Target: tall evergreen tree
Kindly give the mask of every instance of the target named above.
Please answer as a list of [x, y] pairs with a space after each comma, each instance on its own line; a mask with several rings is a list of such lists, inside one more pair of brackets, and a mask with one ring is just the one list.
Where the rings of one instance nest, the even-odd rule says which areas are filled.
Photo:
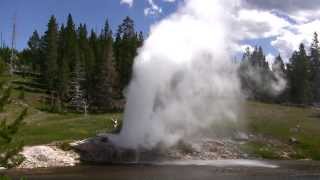
[[64, 55], [66, 56], [65, 58], [67, 59], [69, 63], [69, 67], [71, 70], [72, 71], [75, 66], [76, 63], [79, 59], [79, 54], [76, 29], [71, 13], [70, 15], [69, 13], [65, 30], [65, 51]]
[[[81, 24], [78, 29], [79, 50], [79, 55], [80, 61], [84, 66], [84, 76], [83, 87], [85, 91], [85, 97], [87, 101], [88, 105], [90, 105], [92, 97], [94, 94], [94, 89], [95, 81], [94, 83], [95, 72], [94, 68], [95, 60], [95, 55], [92, 47], [94, 43], [96, 42], [96, 38], [92, 37], [94, 42], [93, 42], [89, 43], [87, 28], [85, 24], [83, 25]], [[95, 36], [96, 35], [92, 35], [90, 36]], [[92, 43], [92, 46], [90, 44]]]
[[310, 79], [311, 73], [310, 66], [310, 62], [305, 50], [304, 44], [300, 44], [299, 51], [294, 52], [290, 60], [290, 65], [288, 65], [288, 71], [290, 83], [290, 91], [291, 101], [298, 104], [309, 104], [311, 101], [312, 93]]
[[100, 48], [99, 48], [101, 53], [97, 59], [96, 58], [95, 71], [96, 75], [95, 82], [95, 91], [93, 99], [93, 105], [96, 109], [98, 111], [103, 111], [110, 110], [112, 102], [113, 94], [113, 83], [112, 79], [115, 78], [115, 72], [113, 64], [113, 49], [112, 47], [113, 43], [112, 32], [109, 26], [108, 21], [106, 21], [105, 26], [100, 36], [99, 41]]
[[37, 31], [34, 31], [28, 42], [28, 46], [30, 51], [31, 58], [30, 59], [32, 66], [32, 70], [36, 72], [39, 72], [40, 68], [40, 64], [41, 58], [40, 54], [41, 44], [41, 39]]
[[55, 107], [55, 93], [57, 85], [56, 83], [58, 78], [57, 76], [58, 72], [57, 59], [58, 61], [58, 26], [56, 22], [56, 18], [52, 15], [51, 17], [48, 24], [48, 29], [45, 33], [43, 46], [44, 50], [45, 57], [44, 64], [42, 72], [44, 77], [44, 79], [47, 84], [48, 90], [50, 94], [50, 102], [51, 108]]
[[313, 102], [318, 103], [320, 103], [320, 49], [319, 45], [318, 34], [314, 32], [314, 36], [313, 41], [310, 48], [310, 60], [311, 68], [310, 66], [311, 72], [311, 78], [310, 80], [312, 85], [313, 101]]
[[134, 59], [137, 54], [137, 49], [139, 46], [139, 41], [137, 35], [134, 28], [134, 24], [133, 20], [129, 17], [126, 17], [118, 28], [116, 35], [116, 39], [114, 44], [115, 58], [116, 68], [118, 72], [120, 79], [120, 86], [121, 90], [125, 90], [123, 89], [128, 85], [131, 78]]
[[57, 110], [60, 111], [64, 108], [64, 103], [68, 98], [68, 93], [69, 89], [68, 88], [70, 76], [69, 60], [67, 54], [67, 49], [66, 51], [67, 45], [66, 38], [67, 32], [66, 34], [66, 29], [63, 24], [60, 29], [59, 36], [59, 51], [58, 49], [59, 54], [57, 63], [58, 65], [58, 76], [57, 85], [58, 97]]

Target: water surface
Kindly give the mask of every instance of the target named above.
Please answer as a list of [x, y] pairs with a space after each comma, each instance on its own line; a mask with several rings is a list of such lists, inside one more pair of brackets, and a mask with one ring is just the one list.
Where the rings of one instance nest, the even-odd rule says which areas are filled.
[[301, 180], [320, 180], [320, 162], [310, 161], [250, 161], [246, 160], [242, 161], [235, 160], [227, 160], [225, 161], [182, 161], [154, 163], [136, 163], [117, 165], [99, 165], [101, 166], [84, 165], [68, 168], [54, 168], [31, 170], [11, 170], [5, 173], [8, 175], [15, 177], [27, 177], [28, 180], [65, 180], [69, 179], [74, 180], [82, 180], [86, 179], [95, 180], [105, 179], [116, 180], [174, 180], [178, 179], [185, 180], [193, 180], [197, 179], [208, 180], [268, 180], [284, 180], [288, 179]]

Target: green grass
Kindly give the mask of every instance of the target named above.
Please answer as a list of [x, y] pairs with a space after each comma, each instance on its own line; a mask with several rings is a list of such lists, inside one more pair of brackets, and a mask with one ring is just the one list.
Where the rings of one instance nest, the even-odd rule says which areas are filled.
[[252, 155], [255, 155], [262, 158], [267, 159], [280, 159], [279, 154], [277, 154], [277, 152], [279, 149], [273, 147], [267, 144], [263, 143], [254, 142], [250, 142], [246, 144], [245, 144], [241, 147], [244, 151]]
[[[273, 152], [281, 151], [286, 148], [292, 148], [296, 153], [290, 158], [298, 158], [296, 159], [307, 158], [316, 160], [320, 160], [320, 110], [313, 108], [302, 108], [260, 103], [254, 102], [248, 102], [246, 109], [246, 123], [249, 132], [256, 135], [261, 135], [267, 138], [282, 142], [283, 146], [276, 147], [269, 142], [251, 142], [245, 145], [245, 147], [255, 154], [265, 158], [281, 158], [277, 156]], [[289, 141], [291, 137], [297, 138], [298, 142], [294, 144], [290, 144]], [[299, 133], [292, 130], [299, 125], [300, 129]], [[269, 146], [269, 149], [264, 147]]]
[[[1, 113], [0, 117], [5, 118], [9, 121], [15, 119], [24, 108], [28, 108], [28, 114], [24, 120], [24, 124], [19, 131], [17, 135], [17, 140], [23, 140], [26, 145], [34, 145], [45, 144], [53, 142], [78, 140], [96, 135], [98, 133], [105, 132], [109, 132], [113, 130], [111, 118], [121, 119], [121, 114], [117, 113], [97, 114], [88, 114], [86, 117], [84, 114], [68, 113], [58, 114], [60, 113], [51, 113], [40, 110], [43, 106], [41, 100], [44, 94], [25, 91], [25, 100], [18, 99], [22, 91], [13, 89], [11, 96], [11, 103], [5, 107], [5, 113]], [[20, 77], [14, 77], [14, 81], [27, 82], [31, 79], [24, 79]]]
[[21, 128], [19, 133], [19, 137], [28, 145], [44, 144], [56, 141], [76, 140], [85, 138], [96, 135], [98, 133], [112, 131], [111, 116], [120, 116], [116, 114], [89, 115], [85, 117], [81, 115], [71, 114], [66, 115], [61, 115], [51, 116], [49, 115], [43, 119], [31, 122], [26, 123], [26, 125]]

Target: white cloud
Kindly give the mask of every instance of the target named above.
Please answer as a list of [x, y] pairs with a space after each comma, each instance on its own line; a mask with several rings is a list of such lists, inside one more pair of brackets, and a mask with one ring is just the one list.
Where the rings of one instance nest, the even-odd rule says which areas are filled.
[[260, 38], [264, 38], [278, 35], [285, 28], [289, 27], [290, 23], [284, 19], [279, 17], [271, 12], [254, 10], [243, 9], [238, 12], [238, 16], [237, 19], [239, 23], [239, 27], [241, 28], [240, 32], [244, 33], [239, 35], [240, 39], [244, 39], [251, 38], [249, 39]]
[[130, 7], [132, 7], [133, 3], [133, 0], [121, 0], [120, 3], [121, 4], [126, 4]]
[[279, 49], [280, 53], [287, 61], [290, 57], [293, 51], [298, 49], [300, 43], [304, 43], [307, 49], [308, 49], [313, 38], [313, 33], [320, 29], [320, 20], [316, 20], [308, 23], [292, 25], [290, 29], [284, 31], [273, 41], [271, 43], [275, 48]]
[[[305, 43], [308, 49], [308, 45], [312, 39], [312, 35], [315, 31], [320, 30], [320, 21], [316, 19], [320, 17], [320, 0], [266, 0], [242, 0], [242, 3], [238, 4], [239, 9], [235, 19], [235, 25], [234, 38], [240, 41], [250, 39], [256, 39], [259, 43], [259, 39], [264, 38], [272, 38], [269, 44], [278, 50], [286, 61], [290, 58], [292, 52], [298, 48], [301, 42]], [[144, 12], [145, 16], [154, 16], [163, 12], [162, 8], [153, 0], [144, 0], [148, 2], [148, 7], [145, 7]], [[243, 51], [248, 45], [232, 45], [234, 50], [237, 52]], [[131, 7], [135, 1], [133, 0], [121, 0], [120, 3], [129, 5]], [[157, 0], [164, 2], [175, 2], [178, 0]], [[268, 57], [271, 58], [271, 53]]]
[[[162, 8], [160, 7], [156, 4], [155, 4], [153, 0], [148, 0], [148, 2], [150, 6], [150, 7], [145, 8], [144, 10], [144, 14], [147, 15], [154, 15], [162, 12]], [[120, 0], [120, 4], [126, 4], [130, 7], [132, 7], [134, 2], [134, 0]], [[164, 0], [162, 1], [172, 3], [177, 1], [175, 0]]]
[[149, 6], [150, 7], [145, 8], [144, 11], [145, 16], [156, 15], [162, 13], [162, 8], [160, 7], [156, 4], [155, 4], [153, 0], [148, 0]]
[[[298, 49], [300, 43], [304, 43], [308, 50], [309, 45], [312, 40], [313, 33], [320, 30], [320, 20], [316, 20], [320, 18], [320, 0], [267, 0], [244, 0], [237, 15], [238, 25], [238, 31], [236, 34], [239, 40], [256, 39], [259, 43], [259, 39], [264, 38], [270, 38], [274, 40], [270, 41], [270, 46], [272, 46], [280, 52], [284, 60], [288, 61], [293, 52]], [[272, 59], [271, 53], [267, 58]]]
[[316, 10], [320, 8], [320, 0], [243, 0], [244, 4], [245, 7], [254, 8], [254, 9], [271, 10], [275, 10], [287, 13], [295, 13], [301, 11]]

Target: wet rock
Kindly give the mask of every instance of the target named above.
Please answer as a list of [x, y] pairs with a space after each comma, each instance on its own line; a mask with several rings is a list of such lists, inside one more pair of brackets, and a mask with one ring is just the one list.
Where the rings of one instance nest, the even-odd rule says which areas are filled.
[[107, 136], [101, 136], [93, 138], [92, 138], [70, 144], [79, 154], [80, 156], [80, 160], [85, 162], [98, 163], [113, 163], [128, 162], [132, 162], [136, 161], [139, 156], [137, 151], [130, 149], [123, 148], [117, 147], [111, 142], [109, 140]]
[[242, 157], [241, 153], [237, 145], [223, 140], [207, 139], [203, 139], [187, 141], [181, 141], [176, 145], [172, 147], [165, 147], [160, 145], [152, 149], [142, 149], [136, 150], [117, 147], [111, 142], [108, 139], [108, 135], [99, 135], [98, 137], [92, 138], [86, 140], [73, 143], [71, 145], [80, 155], [80, 160], [85, 162], [94, 163], [119, 163], [144, 161], [171, 160], [207, 160], [230, 159], [238, 159]]

